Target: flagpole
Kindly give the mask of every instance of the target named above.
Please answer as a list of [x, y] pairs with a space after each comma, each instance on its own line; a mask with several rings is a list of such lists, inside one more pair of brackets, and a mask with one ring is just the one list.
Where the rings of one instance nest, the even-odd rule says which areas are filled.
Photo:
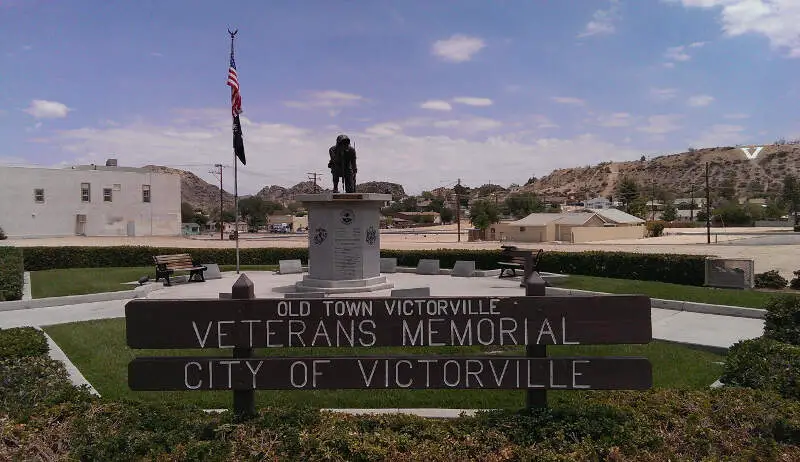
[[238, 161], [241, 161], [244, 165], [246, 161], [245, 157], [241, 126], [239, 115], [241, 112], [241, 97], [239, 91], [238, 76], [236, 70], [234, 56], [234, 39], [238, 29], [232, 32], [228, 29], [231, 40], [231, 48], [229, 72], [227, 85], [231, 87], [231, 99], [233, 120], [234, 184], [235, 227], [236, 267], [236, 273], [240, 274], [239, 227], [238, 186]]
[[234, 187], [235, 209], [235, 218], [236, 240], [236, 273], [239, 274], [240, 270], [239, 240], [239, 219], [238, 196], [238, 163], [237, 156], [234, 150]]

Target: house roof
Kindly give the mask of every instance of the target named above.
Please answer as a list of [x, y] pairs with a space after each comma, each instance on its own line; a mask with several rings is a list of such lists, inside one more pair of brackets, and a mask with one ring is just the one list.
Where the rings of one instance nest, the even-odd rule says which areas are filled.
[[556, 222], [560, 224], [569, 224], [578, 225], [583, 224], [590, 220], [595, 215], [592, 213], [533, 213], [523, 218], [509, 223], [509, 225], [518, 226], [545, 226], [550, 223]]
[[605, 221], [609, 222], [630, 224], [633, 223], [644, 223], [645, 220], [632, 215], [617, 209], [600, 209], [592, 211]]
[[579, 225], [583, 225], [596, 215], [594, 213], [578, 212], [574, 212], [572, 213], [565, 213], [557, 222], [558, 224]]

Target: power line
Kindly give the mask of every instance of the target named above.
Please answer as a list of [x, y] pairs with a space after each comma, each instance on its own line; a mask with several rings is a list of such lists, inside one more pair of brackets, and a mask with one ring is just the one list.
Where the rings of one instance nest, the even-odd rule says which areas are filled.
[[314, 186], [314, 191], [317, 192], [318, 190], [317, 181], [319, 176], [321, 179], [321, 174], [316, 172], [308, 172], [307, 174], [309, 180], [313, 180]]

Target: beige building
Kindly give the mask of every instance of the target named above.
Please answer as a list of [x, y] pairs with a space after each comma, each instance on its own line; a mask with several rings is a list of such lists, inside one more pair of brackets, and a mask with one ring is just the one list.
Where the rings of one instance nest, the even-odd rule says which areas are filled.
[[596, 209], [598, 210], [561, 213], [533, 213], [519, 220], [495, 224], [490, 226], [487, 233], [487, 240], [495, 240], [517, 242], [546, 242], [557, 241], [575, 243], [620, 239], [643, 238], [646, 234], [644, 220], [616, 209]]

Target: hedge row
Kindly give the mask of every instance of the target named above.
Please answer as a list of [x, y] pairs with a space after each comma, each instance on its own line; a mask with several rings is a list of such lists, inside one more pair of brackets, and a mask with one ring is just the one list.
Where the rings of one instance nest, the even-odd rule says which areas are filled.
[[764, 306], [766, 310], [764, 333], [763, 337], [737, 342], [728, 351], [722, 382], [730, 386], [740, 386], [776, 392], [787, 398], [800, 400], [800, 297], [789, 295], [772, 297]]
[[[647, 280], [699, 286], [704, 285], [704, 255], [647, 254], [616, 252], [587, 251], [583, 252], [544, 252], [538, 268], [542, 271], [613, 278]], [[187, 253], [200, 263], [235, 264], [235, 253], [234, 249], [194, 248], [186, 249], [137, 246], [115, 247], [29, 247], [24, 250], [25, 268], [30, 271], [65, 268], [96, 267], [123, 267], [152, 265], [152, 256], [162, 254]], [[501, 258], [500, 250], [439, 249], [435, 250], [381, 250], [381, 257], [396, 257], [400, 266], [416, 266], [420, 259], [439, 259], [443, 268], [451, 267], [458, 260], [474, 260], [478, 269], [495, 269]], [[240, 264], [245, 265], [278, 264], [279, 260], [294, 259], [308, 260], [308, 248], [248, 248], [240, 250]]]
[[0, 301], [13, 300], [18, 300], [22, 298], [23, 286], [23, 255], [22, 250], [14, 247], [0, 246]]

